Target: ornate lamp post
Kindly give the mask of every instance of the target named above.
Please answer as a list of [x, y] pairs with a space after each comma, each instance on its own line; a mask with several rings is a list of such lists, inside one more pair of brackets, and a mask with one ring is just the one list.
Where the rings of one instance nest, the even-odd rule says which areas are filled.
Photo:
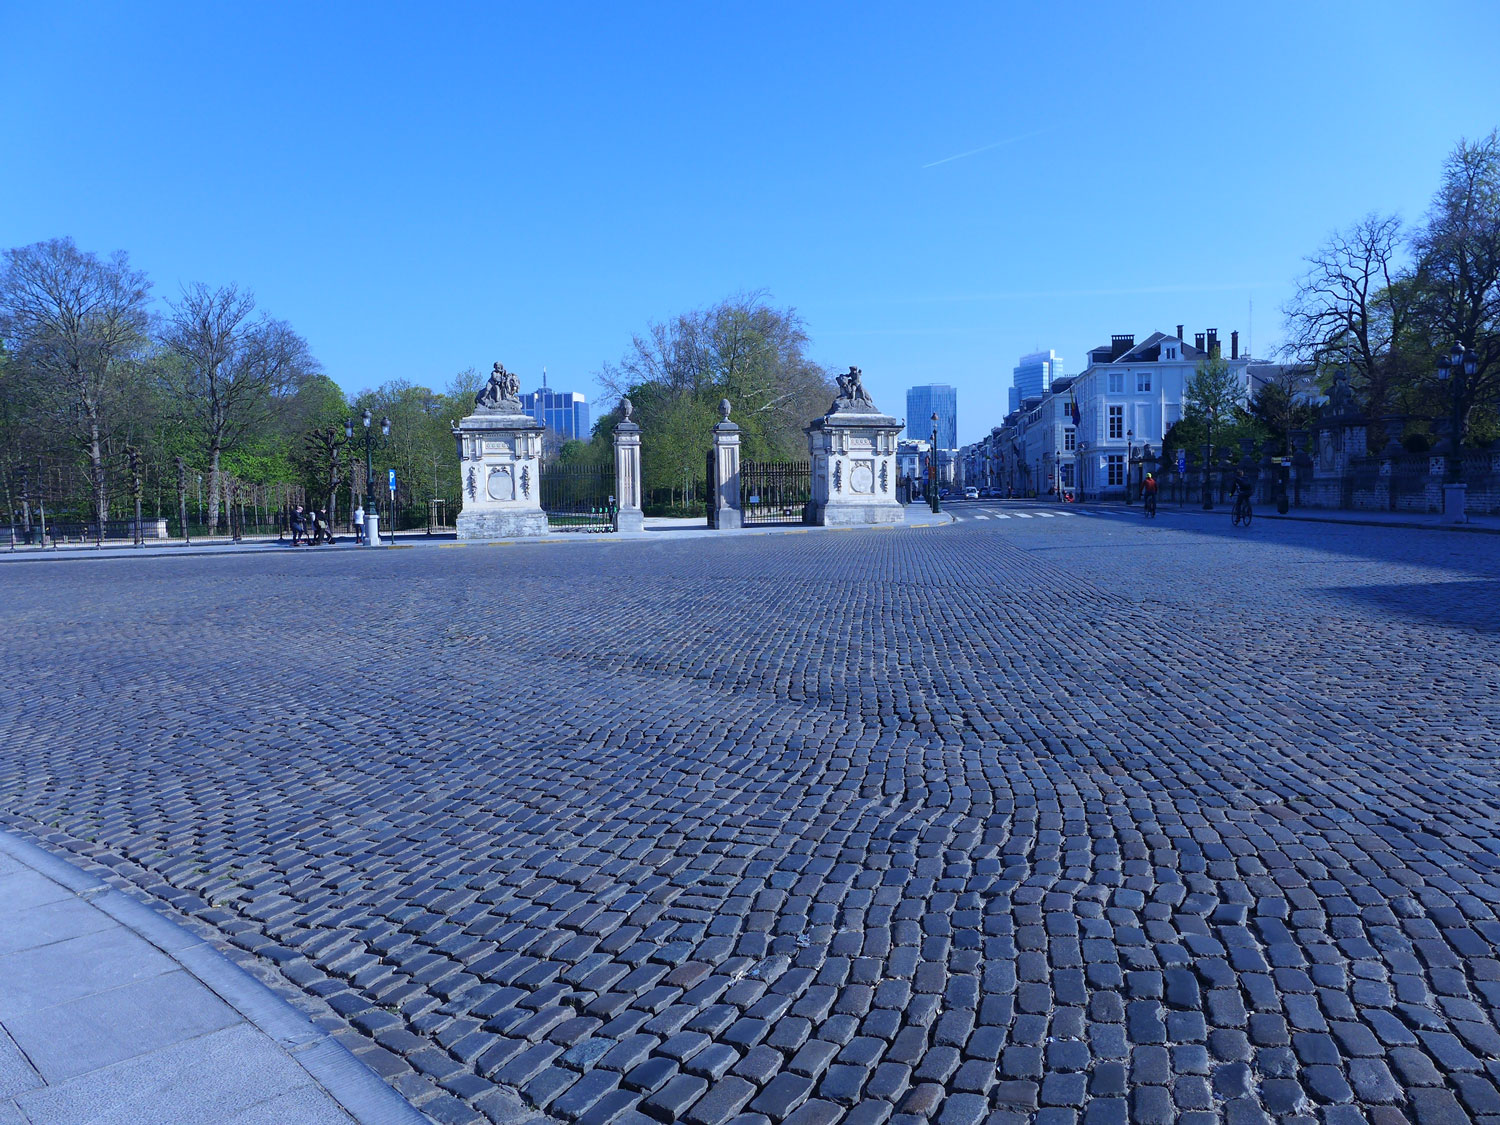
[[1449, 354], [1438, 361], [1437, 376], [1440, 381], [1446, 382], [1451, 378], [1451, 443], [1448, 478], [1450, 483], [1458, 483], [1463, 480], [1462, 437], [1463, 422], [1462, 411], [1463, 395], [1468, 383], [1477, 373], [1477, 360], [1472, 352], [1467, 352], [1462, 343], [1454, 342]]
[[1125, 501], [1127, 505], [1132, 504], [1131, 491], [1132, 468], [1134, 451], [1133, 446], [1133, 430], [1127, 430], [1126, 434], [1127, 442], [1125, 482]]
[[931, 416], [932, 434], [929, 462], [929, 497], [932, 512], [936, 514], [940, 511], [938, 480], [938, 414], [934, 411]]
[[[374, 504], [376, 494], [373, 483], [373, 467], [372, 454], [373, 446], [372, 413], [367, 407], [362, 414], [362, 420], [365, 432], [366, 458], [366, 501]], [[381, 417], [381, 436], [388, 437], [390, 430], [390, 422], [388, 417]], [[352, 438], [352, 421], [346, 420], [346, 435]], [[394, 513], [393, 511], [391, 533], [394, 534]]]
[[1211, 480], [1212, 444], [1212, 431], [1215, 411], [1211, 408], [1206, 413], [1207, 421], [1208, 438], [1205, 448], [1202, 509], [1206, 511], [1213, 509]]

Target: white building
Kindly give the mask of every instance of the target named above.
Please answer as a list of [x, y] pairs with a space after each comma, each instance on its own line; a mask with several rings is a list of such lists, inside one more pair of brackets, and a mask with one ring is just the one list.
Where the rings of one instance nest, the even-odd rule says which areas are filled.
[[[1216, 329], [1196, 336], [1191, 346], [1182, 339], [1182, 325], [1175, 336], [1156, 332], [1137, 344], [1133, 335], [1114, 335], [1109, 346], [1090, 350], [1087, 368], [1072, 380], [1069, 391], [1076, 399], [1079, 415], [1076, 435], [1079, 482], [1086, 496], [1125, 496], [1128, 466], [1133, 491], [1144, 473], [1139, 461], [1147, 447], [1159, 453], [1165, 432], [1182, 417], [1186, 389], [1199, 363], [1220, 350]], [[1247, 389], [1250, 358], [1238, 355], [1238, 332], [1233, 332], [1229, 368]]]

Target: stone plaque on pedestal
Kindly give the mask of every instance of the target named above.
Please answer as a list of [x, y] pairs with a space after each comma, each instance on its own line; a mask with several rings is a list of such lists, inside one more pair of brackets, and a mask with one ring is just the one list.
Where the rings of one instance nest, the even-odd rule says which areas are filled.
[[901, 427], [899, 419], [880, 413], [864, 389], [860, 369], [851, 367], [847, 374], [838, 376], [839, 394], [827, 413], [806, 428], [812, 464], [812, 498], [809, 508], [810, 523], [822, 526], [903, 523], [906, 513], [896, 497], [896, 439]]
[[461, 466], [462, 509], [455, 522], [458, 539], [486, 539], [544, 535], [548, 525], [540, 503], [539, 463], [543, 425], [522, 410], [518, 378], [497, 362], [485, 387], [476, 395], [474, 412], [453, 426]]

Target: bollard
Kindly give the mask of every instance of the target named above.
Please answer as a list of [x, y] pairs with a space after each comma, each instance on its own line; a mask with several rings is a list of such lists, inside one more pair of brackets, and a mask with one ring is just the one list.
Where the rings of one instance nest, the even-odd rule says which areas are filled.
[[371, 547], [381, 545], [379, 534], [379, 514], [373, 511], [368, 511], [365, 516], [365, 545]]

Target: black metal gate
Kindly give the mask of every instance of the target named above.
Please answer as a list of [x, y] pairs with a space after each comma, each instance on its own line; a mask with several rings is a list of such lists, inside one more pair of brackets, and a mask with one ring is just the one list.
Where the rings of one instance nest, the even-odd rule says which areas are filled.
[[612, 466], [603, 465], [543, 464], [540, 475], [540, 499], [550, 529], [595, 532], [611, 532], [616, 530], [617, 501], [614, 492], [614, 475]]
[[805, 522], [805, 515], [812, 498], [811, 463], [807, 461], [787, 462], [758, 462], [746, 460], [740, 463], [741, 504], [743, 524], [760, 526], [782, 524], [800, 525]]

